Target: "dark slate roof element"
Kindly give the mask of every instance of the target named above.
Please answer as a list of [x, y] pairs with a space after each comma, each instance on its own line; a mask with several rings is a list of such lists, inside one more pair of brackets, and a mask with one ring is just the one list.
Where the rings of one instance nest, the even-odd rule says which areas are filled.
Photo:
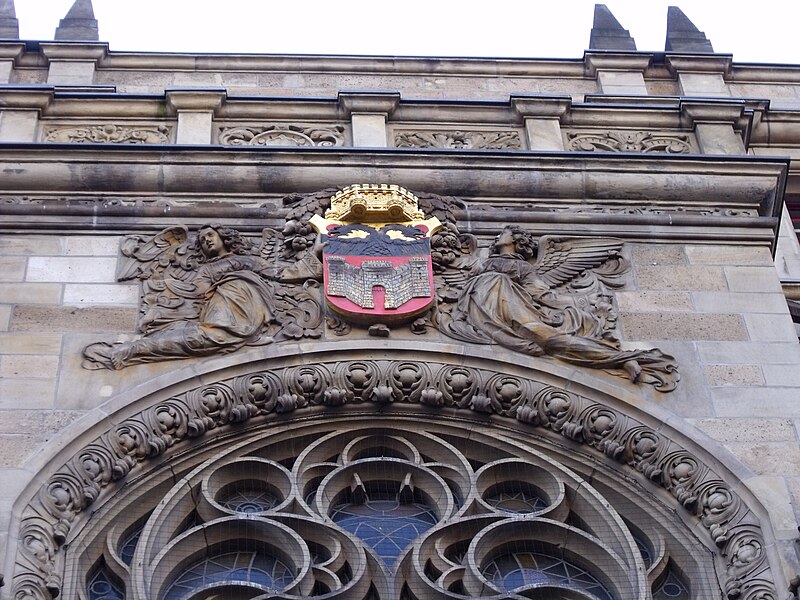
[[606, 50], [637, 51], [636, 45], [628, 30], [624, 29], [605, 4], [595, 4], [593, 27], [590, 35], [589, 50]]
[[99, 41], [98, 23], [94, 15], [93, 8], [91, 0], [76, 0], [65, 17], [61, 21], [55, 33], [55, 41]]
[[672, 52], [714, 52], [712, 45], [704, 33], [698, 29], [678, 7], [674, 6], [668, 7], [667, 22], [667, 29], [665, 47], [665, 51]]
[[19, 39], [19, 31], [18, 20], [16, 17], [14, 0], [0, 0], [0, 39]]

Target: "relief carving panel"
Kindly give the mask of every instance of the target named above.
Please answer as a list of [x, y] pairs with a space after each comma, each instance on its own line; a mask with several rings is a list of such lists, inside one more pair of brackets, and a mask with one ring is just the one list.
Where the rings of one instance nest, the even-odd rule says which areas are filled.
[[602, 152], [628, 152], [651, 153], [684, 154], [693, 152], [691, 138], [688, 134], [660, 133], [641, 131], [597, 131], [593, 132], [566, 132], [567, 150]]
[[[613, 290], [624, 286], [630, 269], [620, 239], [559, 236], [538, 237], [521, 228], [506, 226], [494, 242], [489, 258], [480, 257], [475, 236], [459, 233], [452, 211], [455, 200], [430, 194], [418, 196], [396, 186], [370, 184], [286, 198], [290, 209], [283, 230], [264, 229], [259, 243], [253, 243], [231, 228], [209, 223], [192, 236], [185, 227], [172, 227], [153, 237], [129, 236], [123, 243], [117, 277], [120, 281], [141, 280], [140, 338], [134, 341], [93, 343], [84, 350], [84, 368], [121, 369], [134, 364], [233, 352], [241, 348], [325, 335], [323, 319], [333, 337], [351, 334], [353, 326], [369, 326], [370, 335], [389, 336], [392, 328], [409, 325], [415, 335], [442, 335], [473, 344], [500, 345], [525, 355], [547, 357], [582, 367], [597, 369], [668, 393], [680, 380], [675, 359], [657, 349], [621, 350]], [[359, 280], [359, 290], [341, 288]]]
[[153, 126], [133, 126], [125, 125], [106, 124], [102, 125], [68, 126], [51, 126], [44, 128], [44, 142], [67, 143], [101, 143], [124, 144], [165, 144], [170, 143], [171, 128], [165, 125]]
[[466, 130], [396, 130], [394, 136], [395, 147], [402, 148], [430, 148], [519, 150], [523, 148], [520, 134], [516, 131], [488, 131]]
[[244, 126], [222, 127], [219, 133], [219, 143], [225, 145], [252, 146], [333, 147], [340, 147], [345, 145], [344, 126], [339, 125], [331, 126], [320, 126], [293, 124], [275, 124], [264, 126]]

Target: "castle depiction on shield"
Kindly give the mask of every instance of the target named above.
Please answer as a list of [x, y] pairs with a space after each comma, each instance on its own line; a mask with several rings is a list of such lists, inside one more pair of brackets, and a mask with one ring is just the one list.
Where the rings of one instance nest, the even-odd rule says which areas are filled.
[[382, 321], [395, 323], [412, 319], [428, 310], [434, 302], [434, 289], [430, 237], [442, 226], [435, 217], [429, 219], [419, 210], [417, 198], [405, 189], [391, 185], [354, 185], [346, 188], [334, 196], [324, 218], [315, 215], [309, 222], [323, 237], [324, 290], [328, 306], [338, 314], [357, 321], [368, 322]]

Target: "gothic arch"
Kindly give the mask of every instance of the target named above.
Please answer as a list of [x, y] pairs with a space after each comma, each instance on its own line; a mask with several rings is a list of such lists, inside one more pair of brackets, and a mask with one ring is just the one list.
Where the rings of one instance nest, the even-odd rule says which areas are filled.
[[[713, 555], [719, 588], [726, 598], [777, 598], [775, 583], [781, 581], [769, 521], [763, 509], [741, 483], [748, 471], [688, 431], [679, 431], [659, 407], [641, 400], [638, 389], [599, 374], [501, 352], [479, 352], [451, 344], [392, 344], [377, 342], [319, 344], [248, 352], [189, 365], [141, 386], [133, 393], [114, 398], [65, 432], [63, 449], [55, 456], [39, 458], [39, 475], [16, 505], [19, 531], [11, 597], [45, 599], [60, 594], [65, 583], [65, 547], [82, 534], [92, 512], [112, 506], [121, 484], [144, 480], [168, 462], [180, 461], [193, 453], [210, 461], [223, 448], [246, 445], [263, 434], [328, 424], [335, 429], [366, 419], [382, 428], [391, 423], [433, 423], [444, 429], [474, 431], [476, 436], [521, 446], [561, 464], [573, 477], [586, 478], [602, 493], [624, 502], [625, 494], [641, 495], [679, 512], [674, 523]], [[83, 434], [70, 442], [68, 437], [79, 430]]]

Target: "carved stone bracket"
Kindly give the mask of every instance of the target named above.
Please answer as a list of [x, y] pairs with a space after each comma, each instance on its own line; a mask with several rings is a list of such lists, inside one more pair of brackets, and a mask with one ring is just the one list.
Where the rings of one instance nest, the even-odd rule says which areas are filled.
[[466, 365], [406, 360], [337, 360], [266, 369], [205, 385], [165, 399], [116, 425], [75, 454], [47, 480], [23, 514], [17, 572], [13, 591], [14, 599], [47, 599], [59, 594], [62, 550], [73, 530], [96, 499], [122, 484], [129, 474], [213, 431], [232, 434], [243, 423], [267, 425], [281, 414], [296, 413], [298, 417], [342, 405], [369, 405], [412, 404], [423, 406], [429, 419], [436, 409], [492, 416], [494, 422], [510, 426], [515, 422], [560, 436], [611, 458], [668, 492], [717, 548], [726, 570], [719, 581], [728, 599], [763, 600], [778, 598], [766, 553], [767, 545], [755, 516], [724, 476], [665, 432], [595, 400], [534, 379]]
[[460, 149], [488, 149], [519, 150], [523, 148], [520, 134], [516, 131], [481, 131], [459, 130], [420, 130], [418, 131], [395, 131], [394, 143], [397, 148], [437, 148]]
[[124, 144], [166, 144], [170, 142], [170, 136], [171, 128], [165, 125], [153, 126], [128, 126], [109, 124], [103, 125], [92, 125], [73, 127], [47, 127], [44, 132], [44, 141], [60, 143], [101, 143]]
[[601, 132], [566, 132], [567, 149], [577, 151], [657, 153], [680, 154], [692, 153], [691, 141], [689, 135], [677, 134], [656, 133], [643, 131], [605, 131]]

